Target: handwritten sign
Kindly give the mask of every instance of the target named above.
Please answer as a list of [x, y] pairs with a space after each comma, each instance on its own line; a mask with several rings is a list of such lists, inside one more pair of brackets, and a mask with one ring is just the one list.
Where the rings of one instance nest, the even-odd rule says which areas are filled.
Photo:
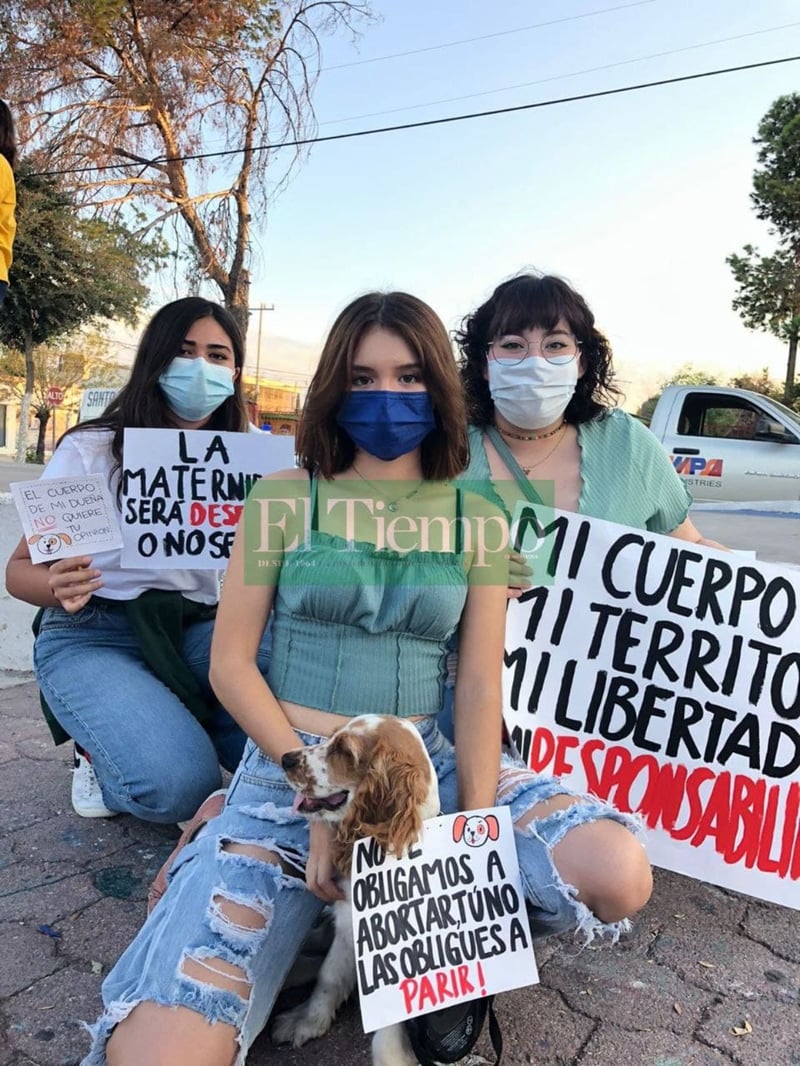
[[294, 466], [294, 438], [255, 433], [219, 433], [203, 430], [125, 429], [122, 481], [123, 567], [225, 569], [245, 499], [253, 486], [263, 474]]
[[78, 421], [82, 422], [97, 417], [103, 413], [108, 405], [117, 395], [120, 390], [109, 388], [88, 388], [83, 390]]
[[510, 604], [507, 622], [504, 680], [504, 715], [515, 745], [532, 770], [561, 777], [579, 791], [588, 791], [625, 811], [639, 811], [649, 829], [648, 854], [658, 866], [800, 909], [800, 574], [771, 565], [595, 519], [522, 504], [512, 527], [535, 572], [549, 578]]
[[10, 484], [13, 499], [23, 527], [25, 538], [33, 562], [51, 562], [57, 559], [118, 548], [122, 542], [114, 501], [108, 487], [107, 477], [103, 473], [78, 477], [48, 478]]
[[367, 1032], [459, 1002], [538, 982], [538, 977], [519, 873], [510, 812], [504, 807], [427, 819], [420, 843], [402, 860], [385, 854], [372, 838], [356, 843], [351, 884], [353, 925], [362, 1023]]

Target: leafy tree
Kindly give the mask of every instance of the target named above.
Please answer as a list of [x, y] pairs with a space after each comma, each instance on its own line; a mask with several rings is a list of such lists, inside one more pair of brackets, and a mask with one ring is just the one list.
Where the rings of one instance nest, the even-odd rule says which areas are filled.
[[139, 218], [139, 233], [161, 232], [166, 224], [172, 225], [181, 261], [192, 260], [197, 274], [211, 280], [246, 331], [250, 281], [251, 220], [265, 220], [268, 200], [285, 183], [315, 125], [311, 98], [320, 68], [322, 36], [343, 29], [351, 32], [354, 21], [368, 12], [364, 0], [108, 0], [8, 0], [0, 13], [0, 91], [13, 101], [29, 140], [47, 152], [54, 166], [68, 169], [84, 204], [96, 205], [108, 218], [132, 205]]
[[747, 390], [765, 395], [775, 400], [780, 401], [783, 395], [782, 385], [773, 381], [769, 375], [769, 370], [765, 366], [759, 374], [745, 374], [732, 377], [729, 384], [733, 387]]
[[24, 164], [17, 170], [17, 231], [10, 285], [0, 320], [0, 342], [23, 353], [26, 374], [17, 441], [17, 460], [24, 459], [30, 408], [36, 381], [34, 348], [100, 318], [121, 319], [133, 325], [149, 292], [143, 280], [162, 252], [157, 244], [139, 241], [121, 224], [78, 217], [73, 199], [61, 190], [53, 178], [34, 173], [29, 164]]
[[744, 246], [743, 255], [730, 255], [727, 260], [739, 288], [733, 304], [748, 328], [767, 331], [787, 342], [787, 368], [783, 394], [784, 402], [791, 404], [795, 396], [798, 337], [800, 333], [800, 93], [779, 97], [761, 120], [754, 142], [759, 146], [758, 161], [761, 167], [754, 172], [751, 198], [757, 216], [769, 223], [778, 246], [772, 255], [763, 255], [751, 245]]
[[[76, 333], [36, 347], [33, 351], [34, 383], [32, 402], [39, 425], [36, 453], [36, 462], [43, 462], [47, 427], [53, 408], [48, 399], [48, 391], [52, 386], [67, 391], [78, 386], [117, 387], [125, 381], [126, 371], [109, 359], [109, 339], [95, 331], [88, 334]], [[22, 401], [25, 393], [26, 377], [26, 361], [23, 352], [10, 349], [0, 359], [0, 389], [7, 395]]]
[[800, 334], [800, 255], [789, 248], [781, 248], [770, 256], [760, 254], [752, 245], [745, 245], [743, 256], [731, 255], [727, 259], [739, 288], [733, 304], [748, 328], [767, 331], [787, 342], [787, 369], [783, 392], [783, 401], [790, 405], [794, 399], [798, 338]]

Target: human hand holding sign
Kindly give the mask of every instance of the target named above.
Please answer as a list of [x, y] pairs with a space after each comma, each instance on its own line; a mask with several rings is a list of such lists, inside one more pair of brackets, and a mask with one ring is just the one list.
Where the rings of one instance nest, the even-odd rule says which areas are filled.
[[531, 587], [531, 578], [533, 571], [527, 563], [524, 555], [512, 550], [509, 554], [509, 571], [507, 595], [509, 599], [518, 599], [525, 590]]
[[92, 568], [92, 560], [90, 556], [80, 556], [57, 560], [50, 565], [48, 581], [53, 595], [63, 609], [68, 613], [75, 613], [84, 607], [92, 596], [104, 584], [100, 571]]

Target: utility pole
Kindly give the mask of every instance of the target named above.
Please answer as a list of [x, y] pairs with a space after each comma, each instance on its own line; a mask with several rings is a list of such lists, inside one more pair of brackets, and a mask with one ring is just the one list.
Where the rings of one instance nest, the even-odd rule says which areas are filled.
[[258, 418], [258, 413], [260, 398], [260, 375], [261, 355], [263, 316], [264, 311], [274, 311], [274, 304], [268, 305], [262, 303], [256, 308], [250, 308], [247, 310], [258, 310], [258, 316], [257, 345], [256, 368], [255, 402], [256, 410], [256, 418]]

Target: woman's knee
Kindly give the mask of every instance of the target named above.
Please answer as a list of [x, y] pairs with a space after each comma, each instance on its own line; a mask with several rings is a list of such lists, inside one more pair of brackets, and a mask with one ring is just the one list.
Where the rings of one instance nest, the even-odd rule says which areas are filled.
[[631, 830], [620, 822], [608, 817], [599, 818], [573, 826], [553, 848], [553, 862], [562, 879], [577, 889], [579, 899], [604, 923], [614, 923], [630, 917], [643, 908], [650, 898], [653, 886], [651, 866], [642, 845]]
[[161, 760], [149, 761], [145, 752], [139, 768], [132, 780], [115, 780], [113, 773], [109, 776], [105, 773], [100, 760], [96, 760], [97, 772], [104, 794], [116, 809], [124, 811], [144, 820], [162, 824], [172, 824], [190, 819], [204, 800], [221, 785], [221, 771], [215, 755], [197, 760], [191, 751], [175, 757], [169, 765], [163, 765]]
[[194, 1066], [232, 1066], [238, 1053], [237, 1034], [233, 1027], [225, 1023], [211, 1023], [202, 1014], [185, 1007], [168, 1007], [145, 1001], [134, 1008], [125, 1020], [116, 1026], [107, 1044], [106, 1055], [108, 1066], [140, 1066], [143, 1062], [151, 1066], [172, 1066], [176, 1063], [190, 1063]]

